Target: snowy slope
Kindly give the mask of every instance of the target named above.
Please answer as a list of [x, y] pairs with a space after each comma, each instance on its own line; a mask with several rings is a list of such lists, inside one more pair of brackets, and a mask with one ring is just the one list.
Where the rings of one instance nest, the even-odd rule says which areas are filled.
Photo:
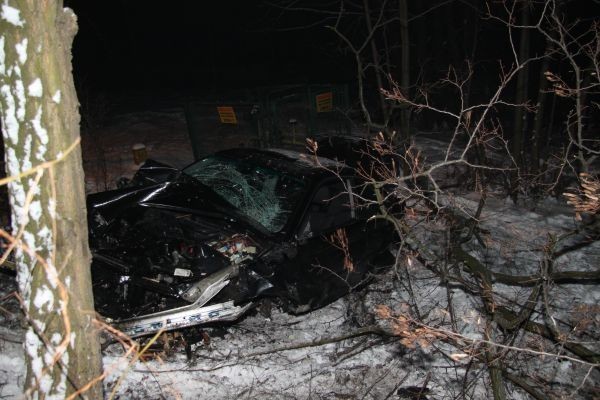
[[[124, 350], [118, 345], [111, 345], [105, 352], [104, 363], [112, 371], [105, 383], [107, 396], [114, 390], [117, 398], [128, 399], [258, 398], [263, 399], [368, 399], [411, 398], [416, 391], [430, 399], [486, 398], [490, 395], [489, 380], [486, 370], [476, 358], [456, 356], [469, 346], [476, 352], [485, 336], [485, 326], [480, 304], [460, 286], [448, 287], [440, 285], [440, 278], [414, 260], [402, 259], [398, 269], [376, 277], [371, 285], [315, 312], [299, 316], [288, 315], [274, 307], [269, 317], [255, 311], [236, 324], [220, 329], [207, 328], [205, 340], [192, 345], [192, 358], [188, 359], [182, 345], [157, 357], [132, 362], [123, 358]], [[172, 109], [162, 112], [133, 113], [114, 118], [108, 126], [83, 140], [87, 190], [94, 191], [113, 186], [119, 177], [132, 175], [136, 168], [131, 155], [131, 145], [144, 142], [152, 158], [181, 167], [193, 161], [182, 110]], [[481, 218], [487, 249], [470, 242], [471, 254], [489, 265], [493, 271], [523, 275], [536, 273], [548, 235], [560, 236], [577, 226], [572, 211], [560, 200], [546, 200], [534, 209], [518, 207], [501, 197], [491, 196]], [[586, 377], [589, 367], [570, 360], [568, 353], [528, 334], [518, 333], [512, 343], [516, 347], [528, 347], [546, 355], [511, 351], [509, 357], [534, 380], [538, 377], [552, 381], [557, 395], [570, 394]], [[568, 284], [552, 289], [552, 304], [557, 319], [572, 324], [587, 317], [587, 334], [572, 333], [572, 337], [598, 350], [600, 315], [597, 308], [600, 300], [600, 291], [597, 285]], [[368, 330], [382, 329], [389, 334], [394, 328], [375, 311], [379, 305], [386, 305], [394, 316], [402, 315], [410, 305], [417, 308], [427, 323], [439, 330], [453, 329], [464, 337], [465, 347], [459, 348], [440, 341], [415, 345], [384, 334], [366, 334]], [[0, 339], [0, 398], [18, 398], [24, 378], [24, 366], [19, 341], [19, 327], [2, 312]], [[566, 253], [557, 259], [555, 270], [594, 271], [600, 264], [600, 243], [596, 243]], [[510, 287], [497, 284], [498, 302], [510, 306], [527, 298], [531, 289]], [[443, 228], [433, 223], [418, 227], [418, 238], [440, 248], [444, 245]], [[463, 193], [444, 200], [468, 213], [474, 213], [479, 199], [477, 193]], [[422, 136], [417, 142], [433, 159], [444, 150], [445, 142]], [[588, 375], [584, 387], [588, 394], [598, 389], [598, 369]], [[509, 389], [509, 398], [528, 398], [524, 391]], [[6, 277], [2, 277], [5, 294], [11, 287]], [[454, 321], [449, 314], [449, 303], [453, 309]]]

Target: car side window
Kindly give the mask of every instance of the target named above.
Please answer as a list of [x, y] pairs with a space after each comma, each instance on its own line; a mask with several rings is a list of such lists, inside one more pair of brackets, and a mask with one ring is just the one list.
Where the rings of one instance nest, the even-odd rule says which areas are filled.
[[351, 198], [347, 192], [345, 187], [340, 181], [325, 184], [317, 190], [310, 204], [302, 225], [301, 233], [301, 237], [308, 238], [332, 231], [349, 223], [353, 220], [353, 211], [351, 205]]

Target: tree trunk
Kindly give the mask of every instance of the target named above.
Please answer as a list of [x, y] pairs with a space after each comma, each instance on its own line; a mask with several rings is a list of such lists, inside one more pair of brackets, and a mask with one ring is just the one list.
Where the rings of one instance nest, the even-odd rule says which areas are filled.
[[[408, 21], [407, 0], [399, 0], [399, 15], [401, 31], [400, 34], [401, 56], [401, 89], [404, 96], [410, 99], [410, 57], [409, 38]], [[410, 137], [410, 109], [405, 106], [401, 108], [400, 116], [401, 120], [401, 134], [402, 138], [407, 139]]]
[[[520, 70], [517, 77], [517, 84], [515, 96], [515, 103], [517, 104], [515, 111], [511, 144], [511, 152], [516, 164], [516, 172], [511, 174], [511, 186], [510, 190], [514, 200], [516, 201], [517, 196], [519, 176], [522, 168], [525, 166], [523, 158], [523, 145], [525, 133], [527, 116], [525, 108], [517, 105], [523, 104], [527, 101], [527, 87], [529, 84], [529, 68], [526, 64]], [[519, 44], [519, 59], [515, 61], [521, 64], [529, 57], [529, 29], [522, 29]], [[521, 12], [520, 25], [529, 25], [529, 2], [523, 2]]]
[[63, 7], [62, 0], [8, 0], [3, 3], [0, 16], [0, 99], [7, 174], [14, 178], [9, 184], [15, 261], [17, 265], [17, 279], [29, 325], [26, 331], [24, 344], [28, 375], [24, 384], [27, 397], [62, 399], [82, 389], [89, 398], [102, 398], [102, 387], [99, 378], [102, 371], [100, 347], [96, 328], [93, 324], [94, 312], [92, 296], [83, 174], [79, 141], [79, 121], [78, 104], [71, 72], [71, 44], [77, 29], [76, 17], [71, 10]]
[[367, 33], [370, 37], [370, 46], [372, 55], [374, 71], [382, 115], [383, 125], [387, 127], [389, 120], [389, 112], [385, 97], [381, 91], [383, 87], [382, 71], [379, 56], [375, 35], [373, 28], [368, 0], [363, 0], [363, 4], [367, 29]]
[[[475, 62], [477, 52], [479, 35], [480, 30], [481, 20], [478, 3], [480, 2], [475, 1], [469, 5], [475, 10], [475, 16], [471, 21], [473, 30], [471, 34], [472, 36], [471, 43], [472, 41], [471, 51], [468, 60], [473, 66]], [[469, 107], [471, 104], [471, 93], [473, 77], [466, 82], [464, 93], [464, 101], [465, 107]], [[469, 43], [468, 28], [467, 30], [465, 26], [464, 31], [464, 44]], [[467, 13], [470, 10], [465, 10], [464, 20], [469, 20]], [[469, 12], [473, 12], [472, 10]]]
[[540, 165], [543, 152], [541, 151], [544, 144], [548, 139], [547, 134], [548, 132], [543, 130], [548, 86], [548, 80], [544, 74], [549, 70], [549, 62], [550, 58], [549, 54], [551, 50], [551, 42], [547, 40], [545, 54], [549, 55], [543, 59], [540, 71], [538, 90], [538, 95], [536, 105], [536, 112], [533, 129], [532, 148], [531, 154], [532, 154], [531, 166], [533, 174], [538, 174], [540, 170]]
[[[526, 129], [526, 120], [527, 116], [525, 108], [517, 106], [515, 109], [512, 142], [512, 154], [519, 168], [524, 166], [523, 154], [524, 132]], [[528, 90], [528, 80], [529, 69], [526, 64], [519, 72], [517, 78], [517, 83], [515, 101], [516, 104], [524, 104], [527, 100]], [[522, 29], [520, 34], [519, 51], [519, 56], [518, 63], [523, 63], [529, 55], [530, 37], [528, 29]], [[520, 25], [529, 25], [529, 7], [528, 2], [524, 2], [521, 6], [522, 7], [520, 19]]]

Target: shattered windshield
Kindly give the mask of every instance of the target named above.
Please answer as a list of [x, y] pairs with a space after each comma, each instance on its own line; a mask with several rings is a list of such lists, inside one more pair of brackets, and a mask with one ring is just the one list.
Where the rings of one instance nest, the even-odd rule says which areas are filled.
[[186, 168], [183, 172], [198, 180], [210, 188], [222, 198], [235, 207], [243, 214], [258, 223], [271, 232], [279, 232], [286, 224], [290, 215], [295, 208], [304, 188], [303, 182], [282, 172], [256, 165], [244, 160], [236, 160], [218, 156], [210, 156]]

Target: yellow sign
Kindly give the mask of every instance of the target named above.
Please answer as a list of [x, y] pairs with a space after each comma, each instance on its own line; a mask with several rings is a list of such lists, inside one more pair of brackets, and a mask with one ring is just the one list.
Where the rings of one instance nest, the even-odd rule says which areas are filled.
[[221, 123], [226, 124], [237, 124], [237, 120], [235, 112], [233, 108], [234, 107], [224, 106], [218, 106], [217, 109]]
[[333, 93], [331, 92], [327, 92], [316, 95], [316, 104], [317, 112], [320, 113], [325, 112], [329, 112], [333, 111]]

